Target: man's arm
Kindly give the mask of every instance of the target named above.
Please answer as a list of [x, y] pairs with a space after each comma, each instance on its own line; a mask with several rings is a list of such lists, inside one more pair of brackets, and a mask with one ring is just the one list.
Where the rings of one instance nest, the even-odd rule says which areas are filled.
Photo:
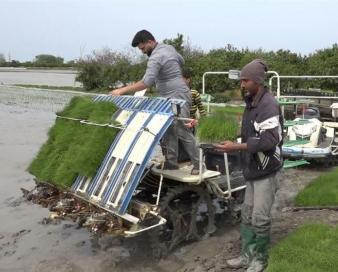
[[143, 90], [149, 87], [142, 81], [142, 80], [137, 82], [126, 86], [121, 88], [115, 89], [110, 92], [110, 94], [115, 96], [122, 95], [128, 93], [134, 93], [138, 91]]
[[141, 80], [133, 84], [125, 86], [126, 87], [119, 88], [111, 91], [110, 94], [115, 95], [122, 95], [128, 93], [134, 93], [141, 90], [146, 89], [154, 85], [158, 75], [161, 65], [158, 59], [158, 58], [153, 57], [148, 60], [147, 67], [145, 74]]
[[216, 149], [227, 153], [230, 152], [238, 151], [247, 150], [247, 143], [236, 143], [229, 141], [224, 141], [223, 143], [219, 144], [215, 144]]

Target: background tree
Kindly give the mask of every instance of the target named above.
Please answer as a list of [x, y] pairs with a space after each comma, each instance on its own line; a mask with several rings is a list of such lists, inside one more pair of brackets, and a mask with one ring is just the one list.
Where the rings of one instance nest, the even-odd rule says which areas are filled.
[[53, 67], [62, 66], [64, 61], [64, 59], [60, 57], [57, 57], [53, 55], [46, 54], [42, 54], [35, 56], [33, 63], [33, 65], [37, 67]]
[[130, 57], [126, 54], [115, 52], [107, 48], [101, 50], [95, 51], [90, 55], [86, 56], [86, 58], [79, 61], [77, 66], [79, 71], [77, 78], [78, 81], [82, 82], [85, 89], [90, 91], [95, 90], [106, 91], [120, 85], [124, 85], [137, 80], [136, 77], [143, 68], [137, 64], [133, 65]]
[[[231, 69], [240, 69], [246, 64], [254, 59], [259, 58], [266, 60], [270, 70], [275, 70], [281, 75], [338, 75], [338, 46], [335, 44], [329, 48], [319, 50], [309, 55], [303, 55], [294, 53], [289, 50], [282, 49], [275, 51], [266, 51], [262, 49], [251, 50], [247, 48], [239, 49], [229, 44], [221, 48], [211, 50], [207, 52], [193, 46], [185, 40], [182, 34], [177, 34], [176, 38], [166, 39], [162, 42], [173, 45], [182, 55], [185, 60], [185, 66], [193, 69], [192, 88], [202, 91], [202, 75], [207, 71], [227, 71]], [[84, 60], [79, 63], [79, 73], [78, 80], [82, 82], [84, 86], [87, 90], [99, 89], [106, 92], [111, 88], [119, 84], [124, 85], [141, 79], [145, 71], [146, 67], [147, 58], [136, 54], [134, 50], [132, 54], [115, 52], [108, 49], [95, 51]], [[239, 89], [239, 81], [230, 80], [225, 76], [213, 76], [211, 75], [206, 77], [206, 92], [217, 95], [222, 93], [222, 96], [232, 96], [235, 90]], [[298, 89], [319, 88], [327, 90], [338, 91], [338, 80], [320, 80], [316, 81], [296, 80], [281, 80], [282, 91], [288, 89]]]
[[6, 62], [6, 60], [4, 54], [0, 53], [0, 66], [5, 66]]
[[176, 38], [169, 39], [165, 39], [164, 38], [163, 43], [170, 45], [171, 45], [181, 54], [183, 54], [184, 49], [183, 42], [184, 44], [183, 34], [178, 33]]

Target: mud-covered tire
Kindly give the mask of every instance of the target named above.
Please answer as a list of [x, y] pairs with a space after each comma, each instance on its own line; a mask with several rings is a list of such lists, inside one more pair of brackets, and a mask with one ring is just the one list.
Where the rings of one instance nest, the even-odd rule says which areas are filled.
[[214, 208], [212, 204], [211, 198], [207, 190], [202, 186], [179, 185], [172, 188], [169, 188], [165, 196], [163, 196], [159, 206], [160, 215], [164, 217], [168, 222], [164, 225], [155, 229], [150, 233], [152, 242], [153, 254], [155, 258], [161, 258], [166, 256], [178, 246], [185, 241], [199, 240], [207, 237], [216, 230], [214, 223]]

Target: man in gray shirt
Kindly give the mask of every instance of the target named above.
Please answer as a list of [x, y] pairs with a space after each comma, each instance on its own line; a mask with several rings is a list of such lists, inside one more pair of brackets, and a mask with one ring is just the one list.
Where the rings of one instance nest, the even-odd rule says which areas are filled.
[[[132, 47], [138, 47], [143, 53], [149, 55], [146, 72], [142, 80], [130, 85], [110, 91], [112, 95], [121, 95], [127, 93], [136, 92], [154, 86], [156, 87], [162, 97], [180, 99], [186, 101], [180, 112], [180, 117], [190, 118], [191, 96], [189, 88], [182, 78], [182, 67], [184, 63], [183, 57], [172, 46], [156, 42], [152, 34], [146, 30], [140, 30], [134, 37], [132, 43]], [[195, 175], [199, 175], [199, 161], [197, 148], [195, 139], [192, 133], [182, 120], [174, 120], [172, 124], [168, 129], [162, 140], [162, 146], [166, 160], [163, 169], [170, 170], [178, 169], [177, 156], [178, 158], [178, 138], [182, 142], [185, 149], [188, 154], [193, 165], [191, 174]]]

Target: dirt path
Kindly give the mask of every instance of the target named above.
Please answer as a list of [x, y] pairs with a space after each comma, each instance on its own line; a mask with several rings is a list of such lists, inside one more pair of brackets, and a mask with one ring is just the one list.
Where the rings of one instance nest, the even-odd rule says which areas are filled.
[[[75, 223], [64, 221], [58, 224], [44, 224], [43, 218], [48, 216], [48, 210], [24, 201], [21, 197], [20, 187], [30, 188], [34, 187], [33, 177], [25, 171], [28, 165], [41, 145], [46, 140], [48, 128], [54, 123], [55, 113], [43, 110], [24, 108], [18, 106], [0, 104], [0, 215], [1, 219], [0, 230], [0, 272], [33, 271], [56, 271], [60, 272], [105, 271], [161, 271], [165, 272], [176, 271], [228, 271], [224, 263], [225, 259], [239, 253], [239, 239], [238, 226], [231, 225], [226, 217], [219, 221], [219, 228], [215, 235], [203, 241], [182, 246], [166, 259], [156, 262], [151, 256], [147, 236], [124, 240], [114, 237], [104, 237], [98, 240], [85, 229], [78, 229]], [[274, 217], [273, 228], [273, 243], [281, 239], [300, 224], [307, 221], [324, 222], [331, 224], [337, 224], [338, 218], [337, 212], [323, 210], [319, 211], [302, 211], [294, 213], [283, 208], [290, 206], [296, 193], [313, 179], [324, 171], [308, 167], [286, 172], [284, 180], [279, 191], [276, 203], [273, 210]]]

